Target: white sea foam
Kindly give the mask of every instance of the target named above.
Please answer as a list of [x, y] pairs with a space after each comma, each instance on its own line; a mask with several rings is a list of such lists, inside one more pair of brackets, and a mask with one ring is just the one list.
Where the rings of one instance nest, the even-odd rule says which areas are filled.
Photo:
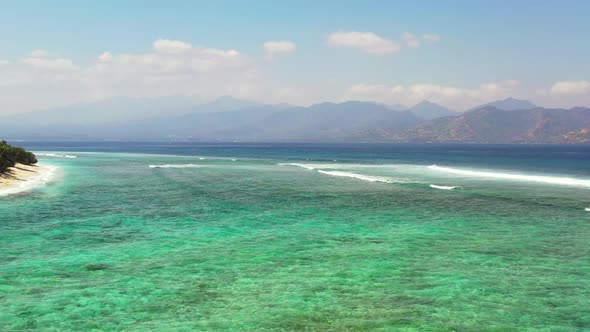
[[149, 165], [149, 168], [192, 168], [203, 167], [203, 165], [193, 164], [163, 164], [161, 165]]
[[341, 163], [343, 164], [333, 163], [280, 163], [277, 165], [284, 166], [295, 166], [303, 168], [310, 170], [323, 169], [348, 169], [355, 168], [353, 169], [360, 168], [374, 168], [379, 166], [374, 165], [352, 164], [347, 164]]
[[391, 164], [365, 164], [343, 163], [280, 163], [277, 165], [284, 166], [296, 166], [308, 169], [335, 169], [339, 170], [354, 169], [384, 169], [389, 170], [393, 169], [397, 171], [405, 171], [409, 170], [420, 171], [422, 166], [397, 164], [399, 165]]
[[5, 196], [17, 194], [24, 192], [29, 191], [35, 188], [43, 186], [51, 182], [55, 177], [58, 168], [54, 166], [39, 166], [38, 174], [26, 180], [21, 182], [16, 186], [0, 190], [0, 196]]
[[304, 168], [310, 170], [315, 170], [316, 168], [317, 167], [308, 164], [292, 163], [281, 163], [278, 165], [283, 166], [295, 166]]
[[427, 167], [432, 170], [463, 176], [482, 178], [486, 178], [517, 181], [532, 182], [570, 186], [585, 187], [590, 188], [590, 180], [580, 179], [567, 177], [563, 177], [539, 175], [530, 175], [510, 173], [483, 171], [468, 170], [437, 166], [438, 165], [432, 165]]
[[400, 182], [391, 178], [385, 177], [376, 176], [372, 176], [355, 173], [339, 171], [330, 171], [318, 170], [319, 173], [331, 176], [344, 177], [348, 177], [365, 181], [373, 182], [394, 183]]
[[446, 190], [452, 190], [458, 187], [454, 186], [445, 186], [430, 184], [430, 187], [435, 189]]
[[78, 157], [74, 155], [61, 154], [49, 153], [36, 153], [36, 155], [41, 156], [52, 157], [57, 158], [61, 158], [74, 159]]

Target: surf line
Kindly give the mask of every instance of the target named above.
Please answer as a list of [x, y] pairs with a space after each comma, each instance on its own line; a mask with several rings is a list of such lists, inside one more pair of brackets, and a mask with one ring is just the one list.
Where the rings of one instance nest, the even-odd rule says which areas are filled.
[[427, 166], [427, 168], [433, 170], [457, 175], [481, 178], [490, 178], [495, 179], [542, 183], [549, 184], [584, 187], [590, 188], [590, 180], [572, 178], [568, 177], [561, 177], [541, 175], [529, 175], [486, 171], [465, 170], [447, 167], [443, 167], [435, 165]]
[[0, 196], [5, 196], [23, 193], [46, 185], [52, 182], [55, 178], [58, 168], [58, 167], [50, 165], [39, 165], [38, 168], [37, 174], [23, 181], [18, 181], [17, 184], [0, 190]]
[[384, 177], [372, 176], [360, 174], [348, 172], [336, 171], [330, 171], [318, 170], [318, 174], [319, 173], [332, 176], [341, 177], [348, 177], [360, 180], [371, 182], [395, 183], [398, 182], [390, 178]]
[[446, 186], [430, 184], [429, 186], [432, 188], [436, 189], [445, 190], [452, 190], [458, 187], [456, 186]]
[[192, 168], [203, 167], [203, 165], [193, 164], [165, 164], [161, 165], [150, 165], [147, 167], [152, 168]]

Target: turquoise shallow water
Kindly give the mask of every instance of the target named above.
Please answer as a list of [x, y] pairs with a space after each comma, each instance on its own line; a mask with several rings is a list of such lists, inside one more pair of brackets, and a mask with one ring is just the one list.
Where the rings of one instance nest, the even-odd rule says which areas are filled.
[[[590, 330], [590, 213], [584, 210], [590, 203], [590, 147], [377, 146], [251, 145], [58, 143], [29, 146], [38, 151], [59, 151], [79, 157], [75, 159], [40, 156], [41, 162], [61, 167], [59, 175], [52, 184], [23, 195], [0, 197], [0, 330], [259, 331], [578, 331]], [[457, 187], [451, 190], [433, 189], [430, 185]], [[434, 164], [455, 170], [451, 172], [429, 167]]]

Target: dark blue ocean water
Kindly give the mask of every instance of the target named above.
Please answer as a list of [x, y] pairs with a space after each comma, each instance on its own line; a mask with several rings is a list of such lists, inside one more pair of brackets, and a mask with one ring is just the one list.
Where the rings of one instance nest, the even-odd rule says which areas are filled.
[[44, 142], [26, 141], [17, 143], [32, 150], [61, 151], [113, 152], [184, 155], [204, 155], [249, 158], [266, 158], [280, 160], [300, 160], [327, 161], [379, 163], [394, 163], [459, 165], [521, 170], [543, 171], [584, 175], [590, 175], [590, 145], [513, 145], [503, 144], [499, 145], [465, 144], [396, 144], [296, 143], [212, 143], [161, 141], [138, 142], [132, 141], [108, 141], [62, 142], [56, 141]]

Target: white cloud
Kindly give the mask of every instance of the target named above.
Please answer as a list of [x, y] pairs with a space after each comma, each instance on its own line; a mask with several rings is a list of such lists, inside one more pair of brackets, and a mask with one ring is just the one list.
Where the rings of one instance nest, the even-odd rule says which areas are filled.
[[417, 37], [413, 34], [408, 32], [404, 32], [402, 35], [402, 39], [407, 47], [414, 48], [416, 48], [420, 46], [420, 43]]
[[263, 44], [263, 47], [268, 57], [272, 57], [276, 54], [284, 54], [293, 52], [296, 50], [296, 46], [293, 42], [289, 41], [268, 41]]
[[48, 52], [44, 50], [36, 50], [31, 52], [30, 56], [20, 59], [20, 63], [33, 67], [41, 69], [58, 70], [76, 70], [77, 68], [70, 59], [50, 56]]
[[104, 52], [98, 57], [98, 61], [103, 62], [107, 62], [111, 60], [112, 60], [113, 57], [111, 53], [109, 52]]
[[39, 68], [55, 70], [73, 70], [77, 69], [77, 68], [70, 59], [60, 58], [31, 57], [26, 57], [28, 58], [21, 59], [21, 62], [30, 66]]
[[35, 50], [31, 52], [31, 57], [45, 57], [49, 55], [47, 51], [38, 49], [40, 50]]
[[424, 34], [420, 37], [422, 37], [422, 39], [429, 41], [436, 42], [440, 41], [440, 36], [435, 34]]
[[416, 48], [421, 45], [421, 39], [428, 41], [435, 42], [440, 40], [440, 36], [433, 34], [423, 34], [420, 38], [411, 32], [404, 32], [401, 36], [401, 42], [400, 42], [380, 36], [373, 32], [361, 32], [352, 31], [348, 32], [336, 32], [329, 35], [326, 42], [331, 46], [338, 47], [343, 47], [354, 48], [369, 53], [382, 55], [383, 54], [389, 54], [397, 52], [403, 47]]
[[479, 90], [483, 93], [490, 95], [499, 95], [509, 93], [519, 86], [519, 82], [515, 80], [507, 80], [505, 81], [488, 83], [484, 83], [480, 85]]
[[558, 81], [553, 84], [550, 90], [551, 94], [556, 95], [579, 95], [590, 94], [590, 81]]
[[206, 99], [226, 94], [239, 95], [244, 95], [248, 89], [257, 85], [253, 83], [257, 78], [255, 65], [252, 60], [233, 49], [228, 50], [198, 47], [179, 41], [159, 40], [154, 43], [154, 53], [107, 55], [103, 54], [94, 66], [87, 69], [85, 73], [85, 83], [94, 94], [101, 97], [113, 95], [144, 96], [191, 95]]
[[[265, 83], [273, 82], [273, 77], [264, 77], [265, 72], [258, 63], [248, 56], [234, 49], [219, 49], [197, 46], [181, 41], [160, 39], [147, 46], [148, 51], [137, 53], [116, 53], [106, 52], [96, 55], [95, 62], [89, 65], [79, 65], [66, 57], [56, 56], [46, 51], [38, 50], [19, 59], [0, 59], [0, 113], [15, 113], [117, 96], [152, 97], [175, 95], [185, 95], [204, 100], [226, 95], [267, 102], [306, 104], [313, 102], [345, 100], [366, 100], [392, 104], [412, 105], [425, 99], [456, 109], [465, 109], [487, 102], [512, 96], [531, 96], [535, 92], [522, 90], [517, 82], [513, 80], [485, 83], [472, 87], [463, 87], [441, 84], [419, 84], [397, 85], [359, 84], [351, 86], [341, 80], [327, 77], [312, 77], [306, 82], [281, 82], [282, 88]], [[328, 41], [332, 46], [350, 47], [374, 54], [384, 54], [396, 52], [401, 47], [419, 46], [437, 38], [420, 36], [408, 33], [402, 35], [399, 44], [371, 33], [355, 32], [340, 32], [330, 36]], [[543, 101], [542, 105], [588, 105], [590, 101], [590, 81], [559, 81], [544, 90], [544, 95], [533, 95]], [[288, 41], [269, 41], [263, 45], [267, 54], [285, 54], [296, 50], [296, 45]]]
[[186, 51], [192, 48], [191, 44], [184, 42], [175, 40], [161, 39], [157, 39], [153, 44], [154, 49], [158, 52], [167, 53], [178, 53]]
[[464, 88], [431, 84], [393, 85], [393, 86], [373, 84], [358, 84], [350, 87], [346, 99], [351, 99], [375, 101], [387, 104], [398, 104], [413, 105], [423, 100], [427, 100], [441, 104], [456, 109], [466, 109], [490, 101], [511, 96], [515, 93], [519, 83], [513, 80], [500, 82], [488, 83], [482, 84], [475, 88]]
[[157, 40], [153, 45], [153, 51], [131, 54], [114, 54], [107, 52], [97, 55], [95, 63], [87, 66], [77, 66], [72, 60], [38, 52], [4, 65], [0, 66], [0, 113], [26, 111], [106, 98], [113, 96], [152, 97], [175, 95], [186, 95], [201, 99], [209, 99], [224, 95], [246, 98], [260, 95], [261, 84], [256, 63], [248, 57], [233, 49], [217, 49], [193, 46], [185, 42], [169, 40]]
[[365, 52], [375, 54], [388, 54], [398, 52], [401, 47], [397, 42], [380, 36], [372, 32], [362, 32], [350, 31], [348, 32], [336, 32], [329, 35], [327, 39], [328, 44], [335, 47], [345, 47], [358, 49]]

